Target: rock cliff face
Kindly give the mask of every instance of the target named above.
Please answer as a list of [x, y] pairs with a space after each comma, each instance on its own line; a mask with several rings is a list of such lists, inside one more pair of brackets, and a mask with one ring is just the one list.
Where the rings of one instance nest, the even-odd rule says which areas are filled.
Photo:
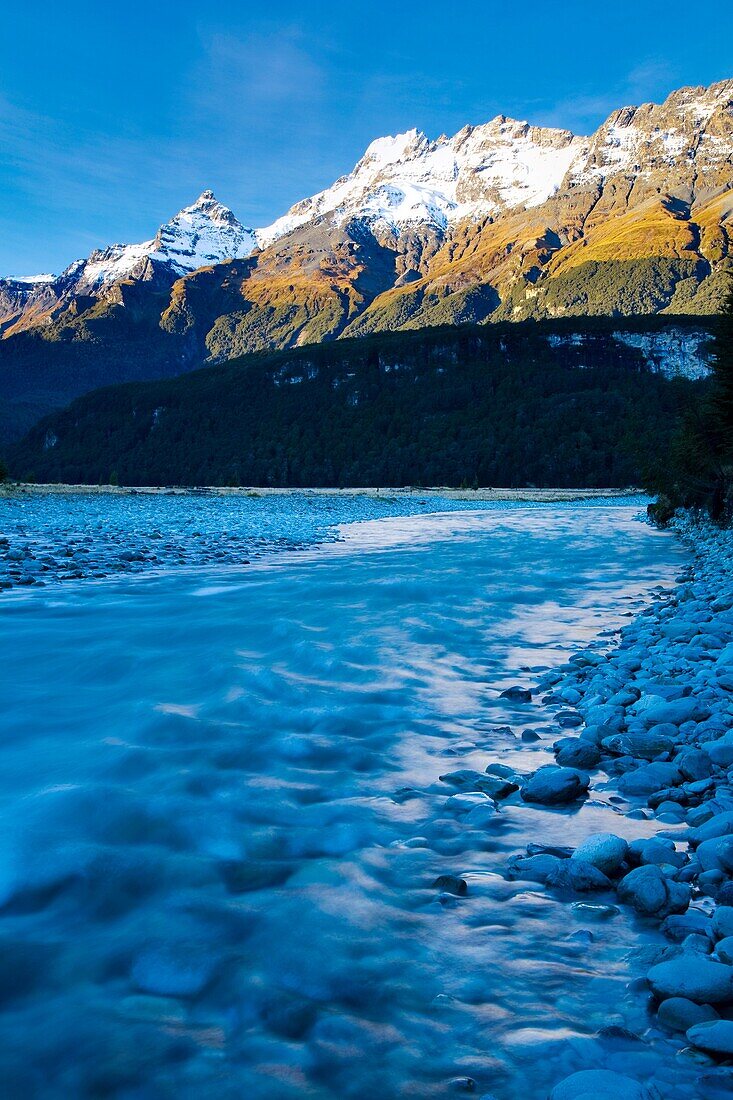
[[[589, 139], [501, 117], [433, 141], [417, 131], [374, 141], [352, 171], [326, 190], [299, 203], [267, 228], [247, 229], [207, 191], [141, 245], [114, 245], [72, 265], [58, 277], [0, 281], [0, 387], [27, 402], [26, 421], [67, 391], [70, 372], [77, 392], [125, 376], [125, 361], [156, 377], [254, 350], [290, 347], [326, 339], [450, 323], [592, 315], [709, 314], [718, 311], [733, 264], [733, 79], [702, 88], [682, 88], [661, 103], [618, 109]], [[37, 385], [39, 358], [53, 385]], [[53, 370], [65, 372], [60, 390]]]

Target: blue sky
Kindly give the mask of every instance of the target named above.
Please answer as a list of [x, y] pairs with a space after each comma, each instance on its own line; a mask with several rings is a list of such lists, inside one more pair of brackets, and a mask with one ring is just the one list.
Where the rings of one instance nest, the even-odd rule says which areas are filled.
[[618, 0], [610, 5], [562, 0], [516, 4], [484, 2], [363, 3], [358, 0], [320, 3], [132, 0], [120, 5], [39, 1], [5, 14], [0, 49], [0, 273], [25, 274], [61, 270], [68, 262], [107, 242], [145, 240], [167, 218], [209, 186], [247, 225], [265, 225], [302, 197], [320, 189], [351, 168], [372, 138], [416, 126], [432, 137], [503, 114], [589, 133], [617, 106], [661, 98], [682, 84], [704, 84], [733, 75], [729, 0], [707, 0], [696, 6], [674, 0]]

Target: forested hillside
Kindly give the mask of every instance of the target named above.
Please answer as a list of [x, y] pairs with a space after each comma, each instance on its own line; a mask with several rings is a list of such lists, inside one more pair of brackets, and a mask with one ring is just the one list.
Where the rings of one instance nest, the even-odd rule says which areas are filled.
[[8, 455], [15, 476], [74, 482], [118, 481], [124, 484], [239, 484], [285, 486], [338, 486], [426, 484], [462, 485], [615, 486], [638, 484], [672, 434], [680, 408], [707, 383], [665, 376], [650, 369], [643, 352], [617, 336], [610, 321], [586, 321], [583, 326], [533, 324], [434, 329], [421, 332], [389, 334], [274, 353], [255, 354], [169, 380], [105, 388], [81, 398], [59, 414], [46, 418]]

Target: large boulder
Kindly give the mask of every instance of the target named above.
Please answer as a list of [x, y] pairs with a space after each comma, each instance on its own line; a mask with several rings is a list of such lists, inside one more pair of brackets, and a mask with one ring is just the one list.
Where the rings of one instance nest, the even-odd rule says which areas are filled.
[[572, 859], [577, 860], [591, 864], [605, 875], [612, 876], [618, 872], [627, 856], [628, 846], [625, 840], [611, 833], [598, 833], [590, 836], [574, 851]]
[[585, 795], [589, 787], [590, 779], [586, 773], [572, 769], [548, 765], [539, 769], [521, 789], [521, 798], [526, 802], [550, 805], [569, 803]]
[[683, 997], [699, 1004], [726, 1004], [733, 1001], [733, 967], [698, 954], [682, 954], [676, 958], [656, 964], [647, 974], [647, 978], [655, 995], [660, 999], [671, 997]]
[[667, 878], [657, 865], [646, 865], [634, 869], [619, 882], [617, 892], [620, 900], [632, 906], [639, 913], [646, 916], [655, 916], [661, 919], [672, 913], [682, 913], [688, 908], [691, 895], [691, 887]]
[[713, 915], [711, 924], [713, 936], [717, 939], [721, 939], [733, 936], [733, 906], [727, 905], [718, 905]]

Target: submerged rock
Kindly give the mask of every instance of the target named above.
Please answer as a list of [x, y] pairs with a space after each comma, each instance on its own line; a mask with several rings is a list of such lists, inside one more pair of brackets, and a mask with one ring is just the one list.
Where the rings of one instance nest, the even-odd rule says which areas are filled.
[[466, 880], [460, 877], [448, 874], [438, 876], [433, 883], [433, 887], [445, 892], [453, 894], [457, 896], [466, 896], [468, 889]]
[[651, 1094], [638, 1082], [628, 1076], [611, 1071], [594, 1069], [580, 1071], [565, 1078], [554, 1087], [550, 1095], [550, 1100], [615, 1100], [651, 1100]]
[[530, 702], [532, 699], [532, 693], [529, 689], [518, 686], [513, 686], [501, 692], [499, 698], [515, 702]]

